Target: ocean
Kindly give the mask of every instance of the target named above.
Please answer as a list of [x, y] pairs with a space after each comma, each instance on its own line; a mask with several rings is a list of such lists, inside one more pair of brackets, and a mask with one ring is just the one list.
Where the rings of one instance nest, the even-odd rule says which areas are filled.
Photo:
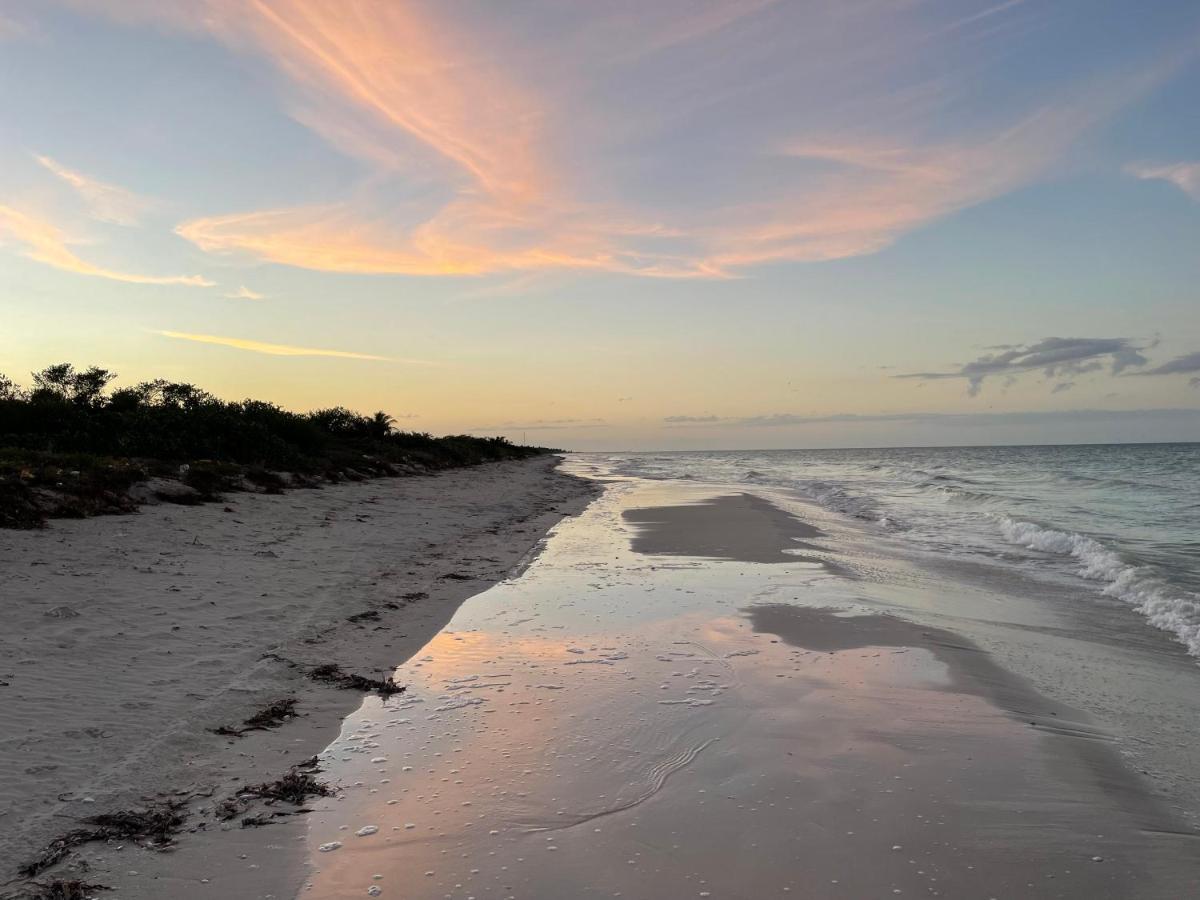
[[655, 480], [682, 480], [744, 488], [752, 486], [779, 489], [823, 507], [868, 531], [889, 537], [888, 546], [902, 553], [907, 549], [927, 563], [973, 560], [1008, 570], [1033, 584], [1052, 582], [1054, 599], [1071, 593], [1110, 612], [1115, 601], [1129, 610], [1128, 621], [1116, 616], [1114, 628], [1136, 628], [1137, 620], [1166, 632], [1195, 657], [1200, 653], [1200, 444], [1164, 444], [626, 453], [577, 454], [574, 458], [595, 472]]

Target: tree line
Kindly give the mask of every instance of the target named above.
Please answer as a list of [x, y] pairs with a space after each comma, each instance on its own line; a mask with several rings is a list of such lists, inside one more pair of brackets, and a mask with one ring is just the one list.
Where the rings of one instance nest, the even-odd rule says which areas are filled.
[[6, 456], [74, 454], [183, 463], [206, 460], [298, 472], [320, 473], [358, 464], [367, 456], [383, 462], [407, 462], [438, 468], [536, 455], [545, 449], [514, 445], [505, 439], [459, 435], [435, 437], [427, 433], [396, 430], [394, 418], [382, 411], [366, 416], [340, 406], [300, 414], [261, 400], [224, 401], [194, 385], [160, 379], [112, 389], [116, 373], [100, 367], [81, 369], [62, 362], [32, 373], [32, 384], [27, 390], [0, 373], [0, 446]]

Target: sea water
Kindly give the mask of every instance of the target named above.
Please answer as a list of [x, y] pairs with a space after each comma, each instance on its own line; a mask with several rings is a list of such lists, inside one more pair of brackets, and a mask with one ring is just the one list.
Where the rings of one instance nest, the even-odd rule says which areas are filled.
[[572, 461], [584, 471], [649, 479], [682, 480], [739, 487], [765, 486], [782, 489], [825, 507], [866, 529], [888, 534], [891, 547], [907, 548], [931, 564], [944, 561], [985, 560], [1035, 581], [1049, 581], [1105, 608], [1115, 600], [1129, 609], [1130, 619], [1106, 617], [1117, 628], [1137, 629], [1133, 617], [1168, 634], [1194, 656], [1200, 656], [1200, 444], [1163, 444], [577, 454]]

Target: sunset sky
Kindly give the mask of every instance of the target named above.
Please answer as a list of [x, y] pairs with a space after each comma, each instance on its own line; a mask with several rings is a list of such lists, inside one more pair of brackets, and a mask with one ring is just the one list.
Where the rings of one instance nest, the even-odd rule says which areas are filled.
[[1162, 0], [904, 0], [405, 2], [398, 0], [0, 0], [0, 371], [20, 382], [52, 361], [105, 365], [128, 383], [159, 376], [196, 383], [225, 398], [261, 397], [300, 410], [337, 404], [393, 412], [402, 427], [438, 433], [472, 431], [573, 448], [779, 447], [1200, 438], [1200, 3]]

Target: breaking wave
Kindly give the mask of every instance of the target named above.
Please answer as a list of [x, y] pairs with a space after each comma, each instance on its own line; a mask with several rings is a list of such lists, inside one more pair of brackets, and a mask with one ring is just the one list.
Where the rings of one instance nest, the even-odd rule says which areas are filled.
[[1001, 515], [998, 520], [1001, 533], [1010, 543], [1040, 552], [1071, 557], [1078, 563], [1078, 575], [1088, 579], [1105, 583], [1104, 593], [1125, 601], [1156, 627], [1173, 634], [1185, 645], [1192, 656], [1200, 656], [1200, 598], [1169, 583], [1154, 573], [1149, 567], [1129, 564], [1116, 553], [1093, 538], [1075, 533], [1045, 528], [1033, 523]]

